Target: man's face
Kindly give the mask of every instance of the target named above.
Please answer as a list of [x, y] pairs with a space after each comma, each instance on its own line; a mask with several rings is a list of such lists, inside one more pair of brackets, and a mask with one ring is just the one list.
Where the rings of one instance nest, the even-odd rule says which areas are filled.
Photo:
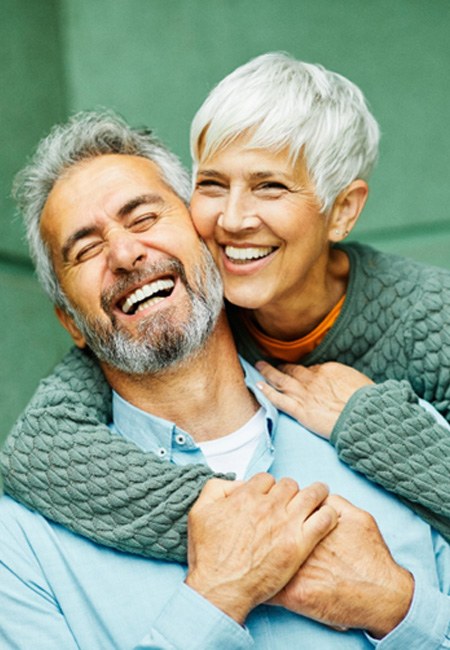
[[183, 358], [202, 345], [213, 328], [221, 308], [222, 298], [220, 280], [212, 260], [193, 227], [186, 206], [161, 179], [157, 166], [149, 160], [134, 156], [104, 155], [76, 165], [57, 181], [48, 198], [41, 219], [41, 231], [50, 248], [56, 273], [69, 304], [69, 314], [59, 314], [78, 346], [89, 345], [100, 360], [131, 374], [157, 371]]

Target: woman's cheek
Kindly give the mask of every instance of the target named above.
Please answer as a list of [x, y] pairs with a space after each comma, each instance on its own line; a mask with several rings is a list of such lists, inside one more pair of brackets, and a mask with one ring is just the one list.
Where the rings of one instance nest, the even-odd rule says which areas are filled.
[[200, 236], [205, 239], [205, 240], [213, 235], [215, 226], [215, 219], [213, 215], [214, 214], [210, 206], [208, 210], [207, 202], [200, 199], [193, 198], [191, 205], [191, 216], [195, 227]]

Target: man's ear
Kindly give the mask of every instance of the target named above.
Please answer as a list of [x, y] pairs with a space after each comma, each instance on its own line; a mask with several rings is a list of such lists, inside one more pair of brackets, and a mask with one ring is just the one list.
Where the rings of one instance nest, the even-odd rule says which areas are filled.
[[333, 242], [337, 242], [342, 240], [350, 233], [363, 209], [368, 196], [368, 185], [363, 179], [356, 179], [340, 192], [335, 201], [329, 219], [329, 241]]
[[60, 322], [63, 326], [68, 332], [72, 338], [76, 346], [82, 349], [86, 347], [86, 342], [83, 336], [77, 327], [71, 316], [61, 308], [59, 306], [55, 306], [55, 311], [56, 315]]

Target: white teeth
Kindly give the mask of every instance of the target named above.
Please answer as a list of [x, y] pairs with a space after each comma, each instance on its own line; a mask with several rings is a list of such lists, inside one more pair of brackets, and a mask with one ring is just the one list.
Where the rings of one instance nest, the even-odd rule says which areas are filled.
[[255, 247], [239, 248], [231, 246], [225, 246], [225, 253], [228, 258], [233, 261], [236, 260], [240, 261], [244, 261], [253, 260], [265, 257], [273, 251], [273, 247]]
[[[128, 314], [135, 303], [140, 302], [146, 298], [149, 298], [156, 293], [162, 290], [170, 289], [174, 287], [174, 281], [171, 279], [161, 279], [145, 285], [139, 288], [128, 296], [122, 307], [122, 311], [126, 314]], [[165, 298], [159, 297], [155, 297], [152, 301], [148, 300], [137, 308], [136, 313], [146, 307], [151, 303], [153, 304]]]
[[145, 309], [151, 305], [151, 304], [155, 304], [159, 302], [164, 300], [164, 298], [160, 296], [158, 296], [154, 298], [151, 298], [140, 304], [137, 308], [135, 313], [137, 313]]

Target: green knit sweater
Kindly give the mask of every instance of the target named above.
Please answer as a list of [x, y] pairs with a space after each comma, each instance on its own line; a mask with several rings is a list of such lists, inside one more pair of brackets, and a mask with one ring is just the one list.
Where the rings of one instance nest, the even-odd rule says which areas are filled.
[[[450, 418], [450, 272], [428, 267], [398, 257], [386, 255], [356, 243], [343, 246], [350, 259], [350, 277], [346, 300], [338, 320], [318, 348], [301, 361], [307, 365], [333, 360], [355, 367], [373, 379], [377, 385], [361, 389], [350, 399], [333, 430], [332, 440], [342, 461], [395, 493], [450, 541], [450, 432], [417, 404], [418, 396], [432, 403], [448, 422]], [[138, 449], [134, 444], [110, 432], [107, 425], [111, 417], [111, 392], [96, 362], [88, 354], [73, 349], [41, 385], [8, 438], [0, 458], [6, 492], [55, 521], [102, 544], [139, 554], [179, 561], [186, 559], [186, 515], [212, 471], [203, 465], [176, 467]], [[262, 355], [230, 308], [230, 319], [242, 354], [252, 362]]]

